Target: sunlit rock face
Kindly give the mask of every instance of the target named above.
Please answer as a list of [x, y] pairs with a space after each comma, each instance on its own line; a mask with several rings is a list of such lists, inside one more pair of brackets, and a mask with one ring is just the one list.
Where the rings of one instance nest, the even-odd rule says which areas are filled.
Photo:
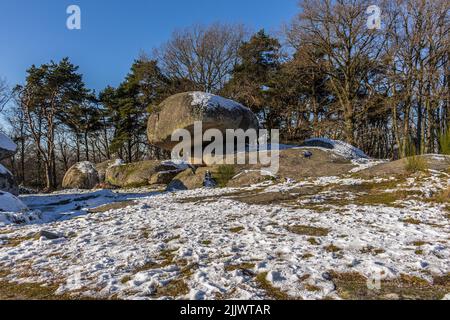
[[184, 129], [190, 132], [192, 139], [192, 146], [194, 146], [194, 125], [197, 121], [202, 123], [202, 129], [203, 133], [209, 129], [216, 129], [220, 131], [225, 138], [226, 129], [242, 129], [245, 131], [249, 129], [258, 129], [259, 125], [258, 119], [250, 109], [232, 100], [226, 99], [215, 95], [202, 92], [187, 92], [171, 96], [159, 105], [158, 111], [150, 116], [148, 123], [148, 137], [150, 144], [157, 146], [170, 152], [179, 142], [178, 141], [172, 142], [172, 134], [178, 129]]

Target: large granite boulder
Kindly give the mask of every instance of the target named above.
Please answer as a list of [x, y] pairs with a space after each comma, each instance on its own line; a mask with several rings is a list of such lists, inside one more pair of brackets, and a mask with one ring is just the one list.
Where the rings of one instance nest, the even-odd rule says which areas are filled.
[[15, 154], [17, 147], [11, 140], [11, 139], [2, 133], [0, 131], [0, 160], [13, 156]]
[[19, 188], [14, 178], [14, 177], [10, 171], [0, 164], [0, 191], [4, 191], [17, 196], [19, 193]]
[[147, 133], [150, 144], [155, 145], [161, 148], [169, 151], [180, 142], [172, 142], [171, 137], [174, 131], [178, 129], [185, 129], [191, 132], [193, 138], [194, 126], [194, 122], [202, 122], [203, 132], [209, 129], [219, 129], [225, 135], [226, 129], [258, 129], [259, 125], [258, 119], [250, 109], [234, 101], [210, 94], [202, 92], [187, 92], [172, 96], [162, 102], [158, 108], [158, 112], [151, 115], [149, 119]]
[[84, 161], [86, 162], [81, 162], [74, 165], [67, 171], [65, 175], [61, 186], [65, 189], [87, 189], [85, 190], [93, 189], [99, 182], [99, 176], [94, 164], [90, 162]]

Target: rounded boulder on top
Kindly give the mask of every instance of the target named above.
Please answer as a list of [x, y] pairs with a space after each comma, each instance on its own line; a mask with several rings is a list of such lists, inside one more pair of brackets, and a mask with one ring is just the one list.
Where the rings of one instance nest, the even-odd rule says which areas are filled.
[[203, 133], [209, 129], [219, 129], [225, 135], [227, 129], [233, 130], [242, 129], [245, 131], [249, 129], [259, 129], [259, 124], [258, 119], [250, 109], [237, 102], [212, 94], [201, 92], [185, 92], [169, 97], [158, 106], [158, 110], [149, 117], [147, 132], [149, 143], [169, 151], [173, 149], [179, 142], [171, 139], [173, 133], [178, 129], [185, 129], [189, 131], [193, 141], [194, 127], [195, 122], [202, 122]]

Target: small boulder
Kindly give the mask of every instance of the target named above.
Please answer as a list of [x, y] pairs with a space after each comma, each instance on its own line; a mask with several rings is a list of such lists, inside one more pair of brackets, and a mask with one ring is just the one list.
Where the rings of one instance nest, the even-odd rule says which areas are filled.
[[3, 191], [10, 193], [17, 196], [19, 193], [19, 188], [14, 178], [14, 177], [10, 171], [0, 164], [0, 190]]
[[126, 163], [123, 160], [119, 159], [115, 159], [113, 160], [108, 160], [101, 163], [95, 165], [95, 167], [98, 173], [100, 183], [104, 183], [106, 178], [106, 171], [111, 168], [114, 167], [120, 166]]
[[62, 187], [66, 189], [93, 189], [99, 182], [99, 176], [94, 164], [90, 162], [85, 161], [76, 164], [69, 169], [65, 175], [63, 180]]
[[180, 173], [175, 177], [173, 179], [169, 184], [166, 191], [190, 190], [199, 189], [204, 187], [204, 183], [205, 177], [208, 171], [211, 171], [213, 174], [217, 172], [217, 167], [211, 167], [207, 168], [205, 167], [201, 167], [194, 170], [188, 169]]
[[172, 170], [168, 171], [164, 171], [153, 174], [149, 181], [149, 185], [167, 185], [181, 172], [178, 170]]

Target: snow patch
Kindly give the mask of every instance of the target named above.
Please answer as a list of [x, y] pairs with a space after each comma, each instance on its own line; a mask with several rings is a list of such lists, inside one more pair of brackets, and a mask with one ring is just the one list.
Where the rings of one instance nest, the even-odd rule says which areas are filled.
[[325, 138], [315, 138], [313, 139], [309, 139], [304, 142], [307, 144], [316, 144], [314, 143], [322, 144], [330, 146], [333, 151], [338, 154], [348, 159], [356, 159], [354, 160], [363, 159], [369, 159], [369, 157], [361, 150], [345, 142], [337, 140], [333, 140]]
[[97, 171], [94, 164], [90, 162], [86, 161], [82, 162], [80, 162], [74, 165], [74, 167], [82, 173], [85, 174], [93, 174], [97, 172]]
[[0, 149], [4, 149], [13, 152], [15, 152], [17, 148], [16, 144], [7, 136], [4, 134], [0, 132]]
[[173, 160], [162, 161], [164, 162], [160, 163], [164, 166], [173, 167], [177, 169], [178, 170], [182, 171], [186, 170], [190, 168], [193, 168], [191, 164], [188, 162], [184, 160], [173, 159]]
[[192, 98], [192, 106], [200, 106], [206, 110], [210, 110], [215, 109], [220, 107], [226, 109], [230, 111], [234, 111], [238, 109], [242, 109], [249, 110], [248, 108], [239, 103], [232, 100], [208, 93], [198, 91], [190, 93], [190, 95]]

